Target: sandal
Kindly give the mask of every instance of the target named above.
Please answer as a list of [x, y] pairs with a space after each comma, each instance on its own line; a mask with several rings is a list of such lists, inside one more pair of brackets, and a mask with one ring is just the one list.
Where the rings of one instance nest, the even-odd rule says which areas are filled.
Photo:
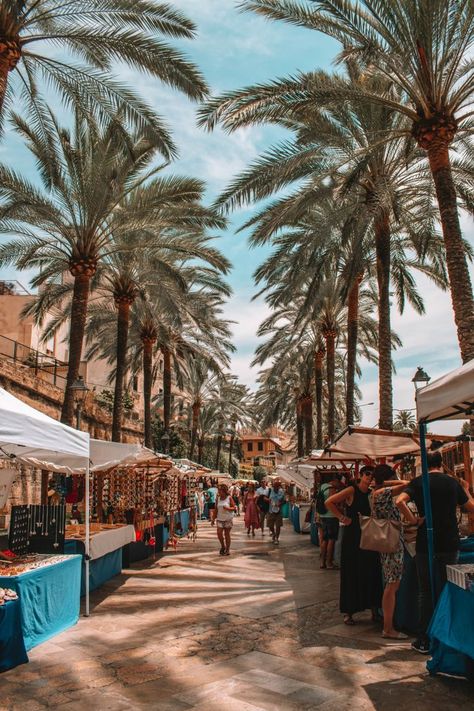
[[339, 566], [335, 565], [336, 564], [333, 564], [325, 566], [328, 570], [339, 570]]
[[223, 548], [221, 548], [219, 552], [219, 555], [223, 556], [224, 554], [225, 556], [225, 549]]
[[356, 624], [354, 619], [353, 619], [351, 615], [344, 615], [343, 621], [345, 625], [352, 626], [353, 626]]

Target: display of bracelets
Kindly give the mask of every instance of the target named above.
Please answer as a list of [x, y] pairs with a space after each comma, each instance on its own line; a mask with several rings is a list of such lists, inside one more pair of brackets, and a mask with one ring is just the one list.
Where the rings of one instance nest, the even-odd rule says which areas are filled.
[[11, 589], [7, 588], [0, 588], [0, 606], [9, 601], [18, 599], [18, 595], [17, 592]]

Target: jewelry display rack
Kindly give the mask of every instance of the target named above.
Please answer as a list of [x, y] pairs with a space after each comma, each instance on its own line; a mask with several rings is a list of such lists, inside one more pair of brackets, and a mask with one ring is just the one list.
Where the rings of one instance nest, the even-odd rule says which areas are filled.
[[20, 556], [29, 553], [49, 553], [54, 554], [63, 553], [64, 549], [65, 527], [65, 505], [23, 505], [12, 507], [9, 535], [9, 549]]

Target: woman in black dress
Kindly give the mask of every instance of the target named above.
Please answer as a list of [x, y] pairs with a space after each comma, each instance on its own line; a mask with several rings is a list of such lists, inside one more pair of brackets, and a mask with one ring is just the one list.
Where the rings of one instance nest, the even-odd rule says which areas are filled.
[[[344, 616], [344, 623], [350, 625], [354, 624], [353, 614], [371, 608], [374, 621], [378, 618], [378, 611], [381, 605], [383, 590], [380, 557], [377, 552], [361, 550], [360, 545], [361, 531], [359, 521], [359, 514], [370, 516], [369, 491], [373, 476], [373, 467], [363, 467], [360, 472], [360, 482], [350, 486], [328, 498], [326, 502], [327, 509], [336, 515], [344, 527], [341, 550], [340, 581], [340, 610]], [[345, 516], [340, 510], [345, 504], [346, 510]]]

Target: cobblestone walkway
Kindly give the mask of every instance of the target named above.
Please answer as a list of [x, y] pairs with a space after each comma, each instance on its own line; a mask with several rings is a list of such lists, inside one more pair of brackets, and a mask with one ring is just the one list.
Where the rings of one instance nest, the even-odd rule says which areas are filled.
[[156, 709], [160, 711], [255, 711], [259, 709], [282, 711], [365, 711], [371, 709], [382, 711], [423, 708], [435, 711], [474, 709], [474, 687], [463, 681], [429, 677], [425, 672], [425, 659], [403, 644], [386, 642], [367, 618], [351, 629], [342, 625], [338, 609], [338, 573], [318, 570], [318, 552], [306, 536], [296, 535], [286, 523], [280, 547], [273, 547], [266, 536], [247, 539], [241, 519], [236, 519], [232, 557], [219, 558], [214, 530], [207, 522], [200, 525], [197, 542], [183, 541], [176, 552], [165, 553], [159, 560], [128, 570], [91, 596], [92, 614], [70, 630], [31, 651], [29, 664], [0, 676], [0, 709], [31, 711], [48, 707], [79, 711], [134, 709]]

